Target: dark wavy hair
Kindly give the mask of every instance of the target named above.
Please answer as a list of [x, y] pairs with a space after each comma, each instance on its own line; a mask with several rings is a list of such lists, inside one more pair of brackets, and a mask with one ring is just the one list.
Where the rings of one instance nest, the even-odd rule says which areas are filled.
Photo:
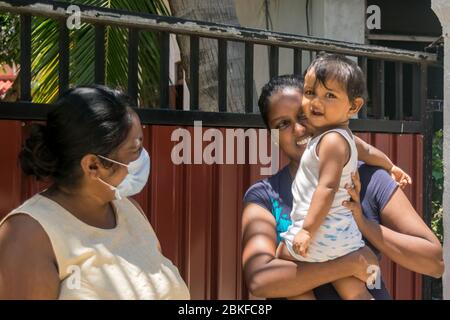
[[339, 82], [343, 87], [346, 92], [350, 102], [352, 102], [358, 97], [363, 98], [365, 102], [367, 99], [367, 92], [364, 74], [356, 62], [340, 54], [331, 54], [323, 52], [320, 52], [311, 63], [305, 73], [314, 72], [317, 81], [326, 88], [326, 81], [333, 79]]
[[273, 95], [282, 90], [286, 88], [292, 88], [297, 90], [303, 94], [303, 78], [300, 76], [292, 74], [288, 74], [274, 77], [267, 83], [263, 86], [258, 102], [259, 109], [265, 124], [268, 129], [269, 127], [267, 116], [268, 110], [270, 103], [270, 99]]
[[[35, 176], [39, 181], [49, 177], [56, 185], [75, 186], [79, 181], [82, 175], [80, 164], [81, 159], [87, 154], [97, 154], [109, 157], [125, 139], [131, 127], [131, 110], [128, 97], [118, 91], [102, 86], [96, 85], [92, 86], [82, 86], [70, 89], [59, 98], [47, 115], [47, 124], [33, 124], [30, 135], [26, 140], [19, 155], [20, 164], [25, 174]], [[113, 166], [106, 161], [100, 159], [106, 168]]]

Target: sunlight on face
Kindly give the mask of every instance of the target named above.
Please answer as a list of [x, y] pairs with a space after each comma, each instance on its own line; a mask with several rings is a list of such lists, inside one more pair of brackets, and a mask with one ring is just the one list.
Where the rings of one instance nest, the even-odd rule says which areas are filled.
[[302, 94], [299, 88], [284, 88], [271, 96], [270, 100], [270, 104], [267, 116], [270, 129], [278, 129], [279, 131], [278, 139], [280, 148], [290, 159], [299, 161], [306, 145], [307, 139], [311, 134], [310, 127], [306, 124], [306, 120], [301, 107], [302, 99]]
[[310, 70], [305, 76], [304, 91], [302, 102], [303, 111], [310, 124], [316, 129], [321, 129], [330, 127], [343, 126], [347, 125], [350, 118], [355, 113], [352, 109], [352, 104], [349, 100], [345, 87], [340, 83], [334, 79], [328, 79], [325, 85], [317, 81], [314, 70]]

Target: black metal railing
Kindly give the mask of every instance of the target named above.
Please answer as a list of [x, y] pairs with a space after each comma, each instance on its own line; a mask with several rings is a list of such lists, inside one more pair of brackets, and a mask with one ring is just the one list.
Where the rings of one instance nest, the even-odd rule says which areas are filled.
[[[106, 28], [115, 27], [128, 27], [128, 94], [137, 105], [138, 93], [138, 72], [139, 32], [146, 31], [159, 32], [160, 50], [159, 109], [142, 111], [143, 123], [162, 123], [165, 118], [160, 111], [165, 109], [170, 115], [168, 124], [186, 124], [195, 116], [207, 120], [214, 119], [213, 115], [200, 111], [199, 98], [199, 56], [200, 38], [216, 39], [218, 43], [218, 107], [220, 118], [225, 126], [263, 126], [261, 119], [254, 113], [254, 46], [258, 44], [269, 46], [269, 74], [271, 78], [279, 73], [279, 48], [289, 48], [293, 50], [293, 73], [302, 75], [302, 52], [311, 52], [315, 54], [320, 51], [333, 52], [358, 57], [358, 62], [366, 75], [371, 80], [369, 110], [367, 106], [360, 111], [359, 120], [354, 120], [351, 125], [354, 130], [387, 132], [422, 133], [425, 129], [427, 67], [437, 65], [437, 58], [434, 54], [316, 38], [198, 21], [185, 20], [173, 17], [155, 15], [78, 5], [82, 21], [93, 24], [95, 28], [95, 83], [105, 84], [105, 40]], [[20, 14], [21, 27], [20, 38], [21, 47], [20, 56], [21, 73], [20, 78], [21, 93], [20, 102], [31, 102], [31, 16], [42, 16], [57, 20], [59, 24], [59, 91], [63, 91], [69, 87], [69, 31], [65, 25], [69, 3], [56, 1], [2, 0], [0, 4], [0, 10]], [[189, 108], [191, 114], [181, 111], [168, 110], [169, 100], [169, 80], [170, 34], [187, 35], [190, 39], [189, 90], [190, 99]], [[245, 42], [245, 76], [244, 86], [245, 116], [227, 112], [227, 45], [229, 41]], [[7, 104], [0, 111], [0, 118], [20, 118], [25, 115], [42, 119], [46, 114], [40, 112], [48, 108], [23, 112], [27, 104], [15, 105]], [[386, 97], [385, 66], [387, 62], [395, 62], [395, 105], [385, 106]], [[408, 115], [405, 111], [403, 65], [411, 65], [413, 72], [411, 94], [412, 106], [408, 106]], [[395, 108], [394, 117], [386, 118], [386, 110]], [[372, 72], [367, 72], [370, 65]]]
[[[431, 217], [431, 180], [427, 177], [431, 172], [433, 127], [431, 111], [427, 109], [427, 86], [428, 68], [439, 64], [435, 54], [344, 42], [198, 21], [185, 20], [174, 17], [146, 14], [78, 5], [81, 10], [81, 21], [95, 25], [95, 82], [101, 84], [105, 83], [105, 36], [106, 28], [123, 27], [128, 28], [128, 94], [137, 105], [138, 93], [138, 71], [139, 33], [145, 31], [158, 32], [160, 41], [160, 77], [159, 82], [160, 108], [140, 108], [136, 109], [143, 124], [192, 125], [194, 120], [202, 120], [204, 126], [237, 127], [264, 127], [261, 117], [254, 113], [254, 45], [265, 45], [269, 47], [269, 73], [271, 78], [279, 73], [279, 48], [293, 49], [293, 73], [302, 75], [302, 52], [310, 52], [314, 55], [321, 51], [338, 53], [356, 57], [369, 83], [370, 111], [366, 106], [357, 119], [351, 121], [351, 130], [369, 132], [412, 133], [424, 135], [424, 171], [424, 218], [429, 226]], [[69, 86], [69, 71], [70, 41], [65, 22], [69, 14], [65, 11], [70, 3], [53, 1], [0, 0], [0, 11], [20, 14], [20, 101], [13, 103], [0, 102], [0, 119], [44, 120], [49, 105], [31, 103], [31, 28], [32, 16], [41, 16], [59, 21], [59, 92], [65, 91]], [[190, 93], [189, 110], [169, 110], [169, 80], [170, 34], [190, 36], [189, 95]], [[200, 111], [199, 96], [199, 53], [201, 38], [217, 39], [218, 45], [218, 112]], [[244, 93], [245, 114], [227, 112], [227, 46], [230, 41], [245, 43]], [[386, 63], [395, 63], [395, 97], [393, 105], [386, 106]], [[412, 80], [409, 89], [411, 105], [407, 107], [404, 100], [405, 92], [405, 68], [411, 68]], [[386, 118], [387, 110], [394, 111], [392, 117]]]

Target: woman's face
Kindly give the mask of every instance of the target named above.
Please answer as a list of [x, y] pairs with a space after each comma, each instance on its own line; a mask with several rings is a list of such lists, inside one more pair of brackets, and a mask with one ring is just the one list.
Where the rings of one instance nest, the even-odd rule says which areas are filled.
[[[131, 120], [132, 124], [130, 129], [126, 138], [117, 149], [110, 157], [113, 160], [126, 164], [136, 160], [139, 156], [142, 148], [143, 138], [143, 134], [141, 124], [138, 116], [133, 111], [131, 114]], [[104, 175], [100, 177], [102, 180], [113, 186], [117, 186], [124, 180], [128, 173], [128, 171], [126, 167], [119, 164], [113, 164], [114, 169], [110, 168], [102, 170]]]
[[270, 129], [279, 129], [279, 147], [288, 157], [292, 161], [299, 162], [302, 155], [306, 147], [307, 139], [311, 134], [302, 110], [302, 95], [299, 89], [293, 88], [284, 88], [271, 96], [267, 115], [268, 124]]
[[132, 124], [127, 136], [123, 143], [119, 146], [116, 152], [116, 156], [118, 160], [125, 164], [129, 163], [136, 160], [139, 156], [143, 145], [143, 136], [142, 127], [139, 118], [136, 113], [132, 112], [131, 115], [131, 120]]

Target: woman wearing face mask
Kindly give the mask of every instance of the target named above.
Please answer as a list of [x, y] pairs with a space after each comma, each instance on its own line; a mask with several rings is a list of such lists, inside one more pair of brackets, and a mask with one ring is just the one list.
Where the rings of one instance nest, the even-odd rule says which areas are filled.
[[13, 211], [0, 222], [0, 299], [189, 299], [189, 292], [176, 267], [161, 254], [157, 237], [139, 205], [126, 197], [139, 192], [146, 184], [149, 173], [150, 160], [147, 152], [142, 146], [142, 132], [139, 118], [128, 105], [123, 95], [105, 87], [93, 86], [73, 88], [63, 95], [48, 114], [46, 125], [35, 125], [19, 156], [23, 171], [40, 179], [50, 178], [53, 184], [43, 192], [35, 195]]

